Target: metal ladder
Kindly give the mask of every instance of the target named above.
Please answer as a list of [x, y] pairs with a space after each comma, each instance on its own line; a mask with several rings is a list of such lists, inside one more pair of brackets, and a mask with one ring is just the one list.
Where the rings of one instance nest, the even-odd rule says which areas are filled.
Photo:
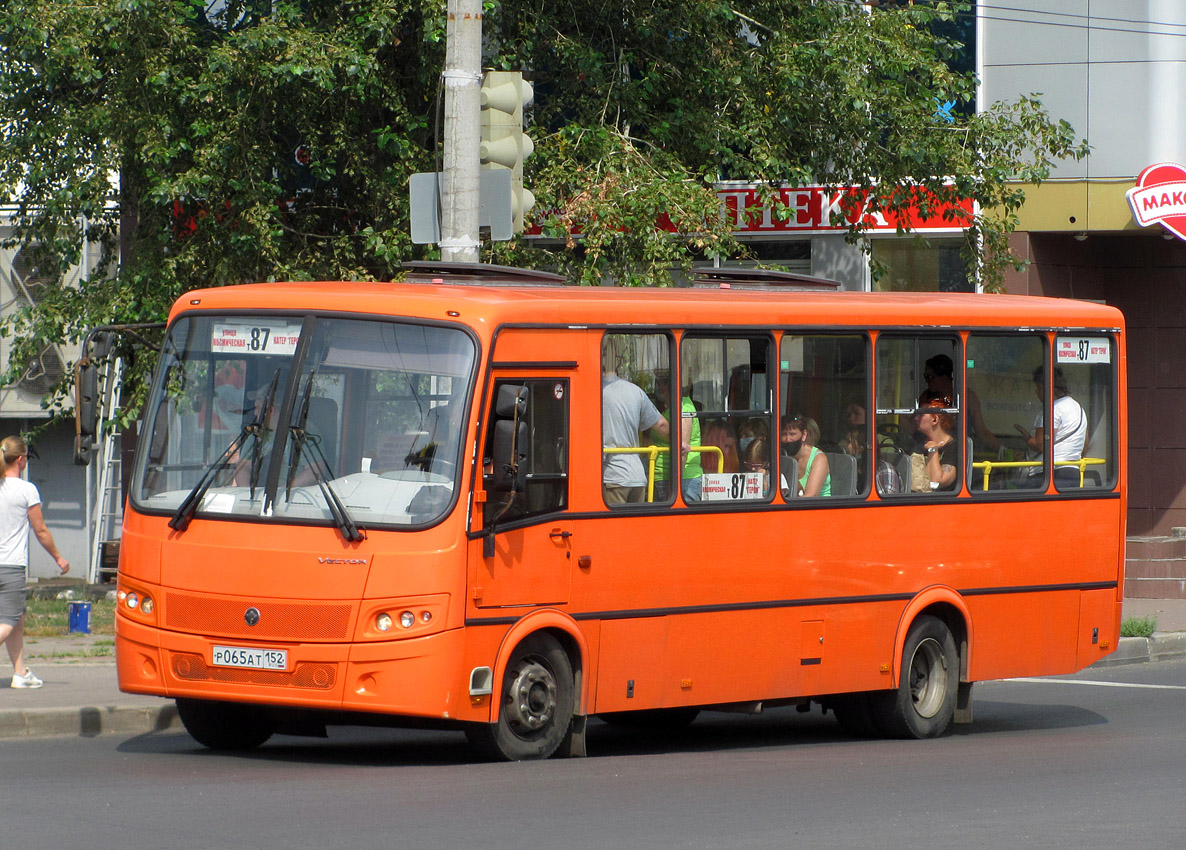
[[122, 462], [119, 431], [114, 420], [120, 409], [124, 364], [120, 357], [111, 357], [101, 375], [99, 420], [92, 463], [87, 466], [87, 508], [90, 556], [87, 575], [88, 583], [93, 584], [114, 578], [117, 566], [118, 543], [122, 529], [123, 504], [121, 482]]

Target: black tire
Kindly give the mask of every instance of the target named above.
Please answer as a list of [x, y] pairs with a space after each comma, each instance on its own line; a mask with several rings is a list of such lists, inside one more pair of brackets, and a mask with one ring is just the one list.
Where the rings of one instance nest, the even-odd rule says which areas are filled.
[[276, 731], [276, 722], [265, 709], [250, 705], [183, 698], [177, 698], [176, 703], [179, 716], [187, 732], [199, 743], [211, 749], [226, 751], [245, 751], [253, 749], [265, 743]]
[[624, 728], [657, 733], [678, 731], [687, 727], [700, 715], [700, 709], [689, 707], [600, 713], [596, 716], [607, 724]]
[[944, 622], [933, 616], [921, 616], [912, 626], [905, 642], [899, 686], [896, 690], [879, 693], [872, 698], [875, 722], [883, 734], [891, 737], [920, 739], [939, 737], [947, 731], [953, 719], [959, 678], [959, 661], [953, 636]]
[[516, 647], [507, 666], [501, 683], [499, 719], [494, 723], [473, 725], [467, 728], [467, 737], [486, 757], [510, 761], [545, 759], [553, 755], [565, 738], [572, 721], [574, 706], [574, 680], [571, 662], [560, 643], [550, 635], [539, 633], [529, 637]]

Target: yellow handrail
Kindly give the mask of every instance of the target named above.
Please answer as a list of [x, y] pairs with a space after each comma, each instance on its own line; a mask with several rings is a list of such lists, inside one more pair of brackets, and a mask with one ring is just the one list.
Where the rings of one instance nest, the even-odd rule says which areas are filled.
[[[655, 463], [659, 454], [668, 452], [670, 447], [652, 445], [644, 447], [618, 448], [603, 448], [603, 454], [645, 454], [649, 456], [647, 474], [648, 483], [647, 488], [647, 502], [653, 502], [654, 478]], [[688, 453], [715, 453], [719, 460], [719, 468], [723, 468], [723, 453], [719, 447], [710, 445], [692, 446], [688, 449]]]
[[[1040, 460], [1031, 460], [1027, 461], [982, 461], [973, 463], [971, 468], [984, 471], [983, 489], [988, 490], [991, 472], [995, 469], [1041, 467], [1044, 462]], [[1065, 466], [1078, 467], [1080, 475], [1079, 487], [1083, 487], [1086, 466], [1107, 464], [1104, 458], [1085, 458], [1079, 460], [1055, 461], [1054, 466]]]

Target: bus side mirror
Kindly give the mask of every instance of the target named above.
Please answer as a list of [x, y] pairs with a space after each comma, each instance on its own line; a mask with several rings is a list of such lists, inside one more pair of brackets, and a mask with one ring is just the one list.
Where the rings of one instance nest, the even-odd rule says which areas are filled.
[[75, 364], [75, 420], [76, 430], [74, 460], [77, 465], [87, 465], [91, 457], [91, 451], [98, 428], [98, 381], [97, 368], [93, 360], [84, 357]]
[[493, 470], [487, 489], [496, 493], [518, 492], [524, 489], [526, 481], [526, 456], [522, 449], [527, 440], [527, 424], [521, 421], [500, 420], [495, 423], [492, 462]]
[[75, 414], [78, 434], [83, 437], [93, 437], [98, 431], [98, 376], [96, 363], [91, 358], [84, 358], [76, 363], [75, 388], [76, 393], [75, 406]]

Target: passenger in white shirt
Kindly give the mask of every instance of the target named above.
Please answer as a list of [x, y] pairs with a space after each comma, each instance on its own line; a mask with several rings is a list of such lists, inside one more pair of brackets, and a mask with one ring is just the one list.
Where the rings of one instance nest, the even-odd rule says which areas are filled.
[[[1059, 462], [1078, 461], [1082, 458], [1088, 430], [1086, 415], [1081, 405], [1069, 395], [1065, 374], [1061, 368], [1055, 367], [1052, 377], [1054, 397], [1052, 427], [1053, 459], [1055, 463], [1055, 482], [1060, 489], [1081, 486], [1080, 467]], [[1040, 411], [1035, 419], [1032, 434], [1018, 423], [1015, 427], [1025, 440], [1036, 460], [1041, 460], [1044, 446], [1044, 411]], [[1044, 401], [1044, 370], [1039, 366], [1033, 373], [1035, 392]], [[1030, 475], [1041, 475], [1042, 471], [1040, 467], [1033, 467]]]

